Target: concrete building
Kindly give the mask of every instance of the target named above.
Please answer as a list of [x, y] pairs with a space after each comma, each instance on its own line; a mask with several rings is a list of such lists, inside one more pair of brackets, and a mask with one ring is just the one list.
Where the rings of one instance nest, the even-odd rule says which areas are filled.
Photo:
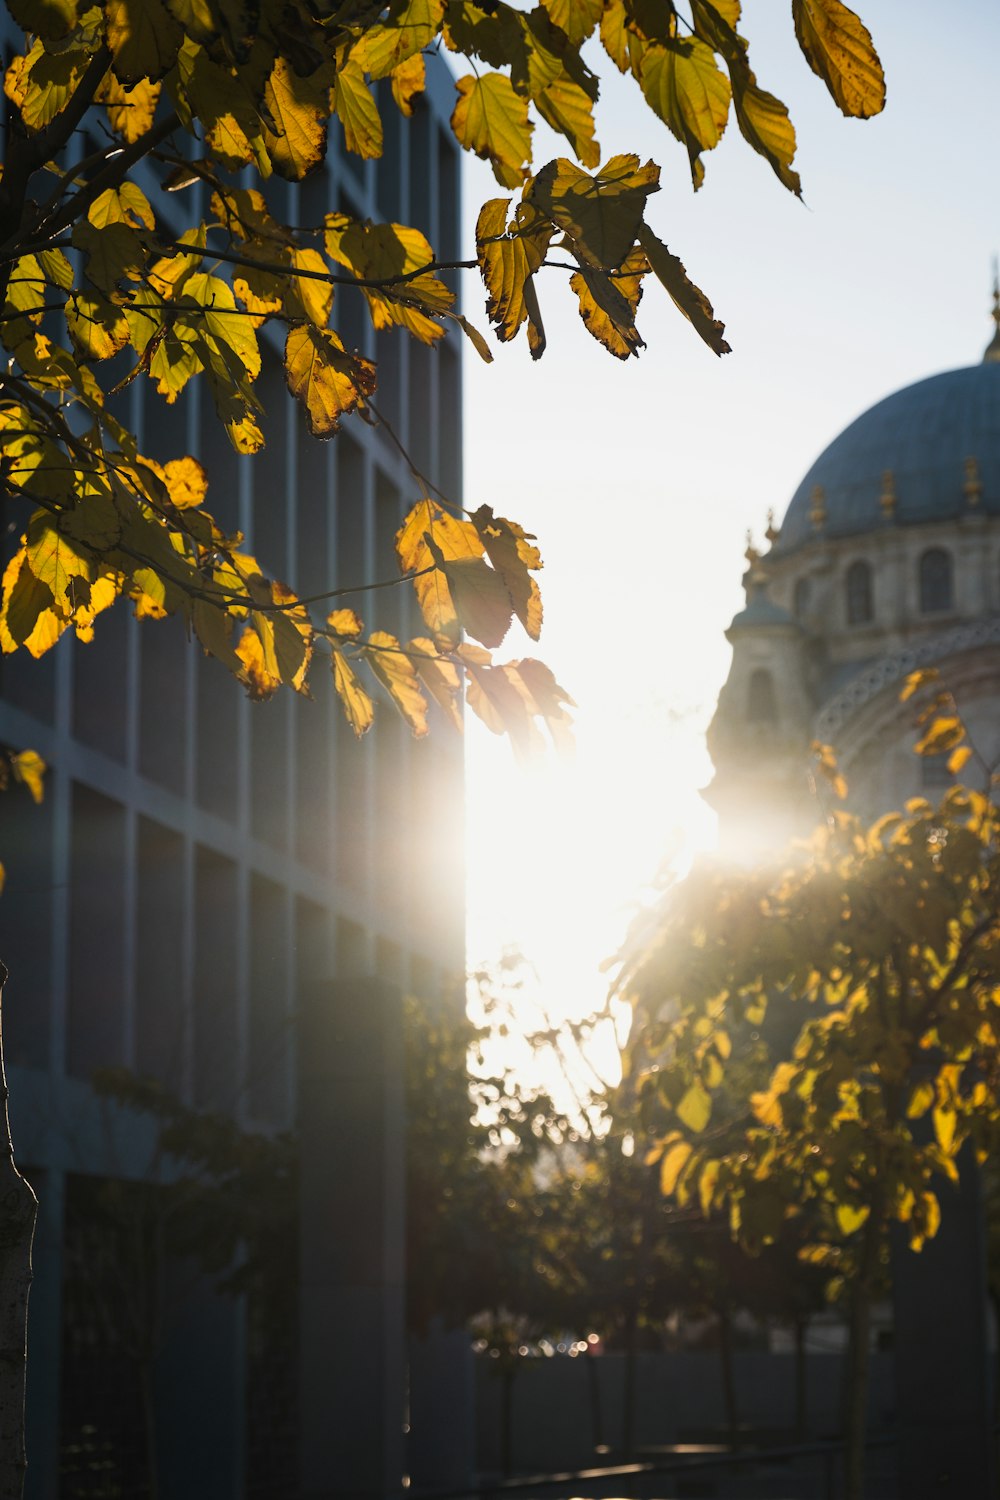
[[[870, 820], [920, 794], [936, 801], [952, 780], [945, 757], [916, 757], [913, 704], [900, 703], [900, 691], [909, 673], [933, 666], [957, 703], [979, 755], [962, 773], [974, 785], [986, 786], [1000, 753], [1000, 287], [994, 291], [994, 335], [980, 364], [927, 378], [884, 399], [851, 423], [817, 459], [793, 495], [780, 528], [769, 520], [766, 551], [747, 546], [746, 605], [729, 627], [733, 663], [708, 734], [716, 774], [706, 796], [719, 813], [721, 847], [736, 860], [764, 858], [815, 825], [825, 810], [812, 785], [810, 743], [830, 744], [848, 784], [848, 805]], [[910, 1499], [996, 1493], [983, 1224], [977, 1179], [970, 1156], [958, 1191], [948, 1193], [940, 1232], [917, 1257], [900, 1240], [893, 1252], [894, 1349], [900, 1492]]]
[[[156, 1173], [148, 1131], [95, 1099], [89, 1081], [94, 1068], [118, 1064], [160, 1078], [192, 1105], [230, 1111], [247, 1126], [280, 1131], [300, 1122], [304, 1052], [324, 1136], [304, 1165], [301, 1341], [288, 1357], [315, 1398], [310, 1422], [343, 1446], [327, 1391], [338, 1361], [382, 1394], [367, 1408], [402, 1431], [402, 1356], [394, 1352], [401, 1318], [402, 1228], [393, 1205], [401, 1171], [398, 1089], [384, 1078], [401, 988], [433, 996], [463, 964], [462, 747], [444, 726], [418, 744], [388, 706], [365, 743], [356, 745], [323, 670], [315, 671], [314, 698], [255, 704], [171, 622], [138, 624], [123, 603], [101, 619], [92, 646], [65, 642], [38, 663], [19, 652], [0, 668], [0, 742], [37, 749], [49, 766], [43, 807], [11, 793], [0, 808], [7, 886], [0, 901], [0, 950], [11, 973], [4, 1000], [4, 1033], [18, 1158], [41, 1198], [29, 1355], [29, 1497], [89, 1495], [103, 1464], [108, 1493], [131, 1493], [137, 1416], [132, 1356], [110, 1357], [100, 1308], [77, 1274], [94, 1250], [76, 1207], [94, 1177], [143, 1183]], [[265, 407], [267, 448], [253, 460], [236, 456], [196, 380], [189, 399], [167, 408], [144, 378], [128, 386], [126, 415], [145, 451], [162, 460], [191, 451], [209, 472], [209, 506], [268, 566], [305, 596], [393, 574], [392, 538], [416, 491], [398, 450], [381, 431], [354, 420], [328, 445], [313, 440], [285, 387], [276, 332], [256, 387]], [[276, 1401], [262, 1398], [244, 1307], [200, 1289], [171, 1320], [155, 1350], [163, 1497], [289, 1494], [287, 1469], [273, 1487], [260, 1451]], [[428, 89], [408, 121], [384, 98], [385, 157], [372, 164], [332, 148], [326, 168], [300, 184], [271, 184], [278, 211], [293, 225], [317, 224], [328, 209], [418, 225], [446, 261], [459, 255], [459, 151], [447, 125], [455, 94], [444, 64], [428, 67]], [[375, 338], [359, 295], [340, 289], [335, 314], [344, 342], [379, 360], [379, 407], [421, 470], [454, 500], [462, 498], [460, 347], [450, 335], [433, 351], [397, 332]], [[348, 1247], [359, 1200], [332, 1169], [347, 1154], [376, 1207], [371, 1243], [338, 1259], [323, 1246]], [[366, 623], [402, 633], [416, 623], [403, 589], [364, 596]], [[345, 1304], [373, 1308], [373, 1323], [333, 1336]], [[379, 1016], [388, 1031], [345, 1040], [345, 1016]], [[347, 1056], [371, 1086], [360, 1101], [336, 1083]], [[3, 541], [8, 555], [27, 518], [0, 499]], [[204, 212], [197, 184], [182, 194], [185, 221]], [[306, 998], [312, 999], [309, 1048], [299, 1046]], [[325, 1485], [313, 1443], [309, 1484]], [[303, 1434], [282, 1437], [290, 1463]]]

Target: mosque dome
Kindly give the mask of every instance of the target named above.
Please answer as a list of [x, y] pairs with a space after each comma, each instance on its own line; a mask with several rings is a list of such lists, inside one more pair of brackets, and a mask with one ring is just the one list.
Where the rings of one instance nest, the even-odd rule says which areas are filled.
[[826, 539], [871, 533], [891, 522], [904, 525], [956, 519], [968, 510], [971, 498], [982, 513], [1000, 516], [1000, 360], [990, 348], [982, 364], [933, 376], [892, 394], [858, 417], [825, 449], [806, 474], [791, 501], [774, 551], [785, 554], [816, 537], [818, 522]]

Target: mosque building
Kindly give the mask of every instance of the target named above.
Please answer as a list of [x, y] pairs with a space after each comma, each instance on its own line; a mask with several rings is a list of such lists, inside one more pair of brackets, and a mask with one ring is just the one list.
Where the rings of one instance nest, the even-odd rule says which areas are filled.
[[913, 707], [899, 700], [908, 673], [933, 666], [954, 698], [985, 763], [1000, 755], [1000, 372], [1000, 283], [994, 288], [994, 334], [980, 363], [926, 378], [885, 398], [852, 422], [821, 454], [798, 485], [779, 529], [770, 515], [764, 551], [747, 545], [746, 605], [728, 629], [734, 657], [708, 736], [716, 774], [706, 796], [719, 815], [721, 845], [733, 857], [751, 857], [814, 825], [818, 813], [809, 771], [811, 741], [832, 745], [850, 790], [849, 805], [866, 817], [874, 817], [919, 793], [935, 799], [950, 780], [945, 758], [916, 758]]

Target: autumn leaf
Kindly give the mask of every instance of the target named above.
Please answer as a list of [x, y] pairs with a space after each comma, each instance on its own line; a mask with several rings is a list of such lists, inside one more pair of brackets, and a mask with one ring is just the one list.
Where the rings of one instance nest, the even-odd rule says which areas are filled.
[[712, 48], [696, 38], [679, 38], [662, 45], [650, 45], [643, 54], [640, 81], [647, 102], [676, 138], [687, 147], [694, 188], [700, 187], [704, 174], [700, 153], [716, 147], [727, 124], [731, 95], [730, 81], [718, 66]]
[[515, 613], [531, 639], [539, 640], [542, 623], [542, 605], [539, 586], [530, 573], [542, 567], [540, 551], [533, 545], [535, 538], [527, 534], [519, 524], [494, 515], [491, 507], [483, 504], [471, 517], [487, 557], [503, 581]]
[[365, 81], [361, 68], [356, 61], [350, 61], [337, 70], [333, 91], [333, 109], [343, 126], [346, 148], [366, 160], [381, 157], [383, 148], [383, 130], [381, 118], [373, 96]]
[[383, 631], [375, 631], [370, 634], [362, 653], [375, 676], [387, 691], [401, 714], [411, 728], [415, 737], [423, 737], [427, 732], [427, 702], [421, 690], [415, 667], [395, 636]]
[[440, 653], [431, 640], [425, 637], [416, 637], [409, 642], [407, 648], [417, 672], [426, 691], [442, 710], [446, 717], [457, 730], [463, 730], [461, 681], [458, 670], [454, 663]]
[[467, 76], [456, 82], [459, 99], [451, 118], [452, 129], [460, 145], [491, 162], [497, 180], [505, 187], [515, 187], [525, 180], [531, 156], [531, 136], [533, 127], [528, 119], [528, 101], [516, 93], [510, 79], [502, 74], [490, 71], [481, 77]]
[[47, 769], [46, 763], [36, 751], [28, 749], [14, 754], [9, 758], [15, 780], [26, 786], [34, 802], [39, 805], [44, 798], [43, 778]]
[[651, 161], [640, 167], [637, 155], [614, 156], [593, 177], [564, 158], [549, 163], [536, 174], [523, 196], [561, 229], [569, 240], [574, 253], [581, 262], [609, 270], [618, 270], [631, 252], [640, 229], [648, 196], [659, 189], [659, 168]]
[[843, 114], [866, 119], [880, 112], [885, 104], [885, 82], [881, 64], [870, 34], [857, 15], [839, 0], [793, 0], [792, 7], [796, 37], [809, 66], [823, 81]]
[[288, 388], [305, 409], [309, 429], [314, 436], [327, 437], [336, 431], [342, 416], [355, 409], [375, 390], [375, 367], [361, 356], [346, 353], [337, 332], [305, 324], [289, 329], [285, 347], [285, 369]]
[[[395, 545], [400, 571], [405, 574], [415, 574], [413, 585], [424, 620], [432, 634], [445, 634], [457, 641], [459, 626], [458, 616], [447, 578], [438, 560], [478, 559], [482, 557], [484, 547], [475, 525], [455, 517], [431, 500], [424, 499], [412, 506], [395, 537]], [[433, 538], [433, 550], [429, 538]]]
[[335, 648], [331, 652], [334, 687], [350, 726], [359, 738], [366, 733], [374, 721], [374, 703], [363, 687], [351, 664], [341, 651]]
[[719, 356], [732, 351], [724, 337], [725, 325], [715, 318], [712, 306], [704, 294], [689, 278], [682, 263], [674, 256], [649, 227], [644, 224], [637, 231], [639, 241], [651, 268], [678, 308], [690, 322], [704, 342]]
[[144, 81], [155, 82], [163, 78], [175, 61], [183, 36], [181, 28], [171, 15], [162, 0], [105, 0], [105, 39], [112, 56], [112, 65], [116, 78], [127, 87], [141, 85]]
[[707, 1127], [712, 1111], [711, 1097], [701, 1084], [694, 1082], [685, 1092], [676, 1108], [677, 1117], [694, 1133], [700, 1133]]
[[488, 293], [487, 313], [500, 341], [509, 341], [532, 315], [534, 304], [529, 306], [528, 290], [531, 284], [530, 278], [542, 265], [555, 227], [530, 205], [519, 204], [512, 224], [508, 230], [509, 199], [493, 199], [484, 204], [477, 219], [476, 238], [479, 264]]
[[466, 556], [450, 558], [445, 555], [429, 531], [426, 535], [427, 547], [438, 569], [444, 575], [459, 626], [488, 648], [499, 647], [509, 629], [513, 613], [512, 601], [502, 577], [481, 558]]

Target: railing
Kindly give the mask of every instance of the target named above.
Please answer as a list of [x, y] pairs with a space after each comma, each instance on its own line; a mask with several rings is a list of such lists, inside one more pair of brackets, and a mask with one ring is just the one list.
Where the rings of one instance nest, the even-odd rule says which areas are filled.
[[[415, 1500], [490, 1500], [538, 1491], [563, 1491], [570, 1496], [576, 1486], [609, 1483], [616, 1480], [632, 1481], [643, 1476], [674, 1476], [717, 1469], [731, 1469], [819, 1456], [822, 1460], [825, 1500], [837, 1500], [836, 1479], [838, 1462], [844, 1451], [843, 1439], [770, 1447], [746, 1447], [710, 1453], [690, 1450], [682, 1457], [675, 1450], [672, 1458], [654, 1459], [603, 1467], [494, 1480], [472, 1487], [442, 1490], [414, 1488], [407, 1492]], [[890, 1433], [869, 1436], [866, 1449], [882, 1449], [896, 1445], [896, 1437]]]

